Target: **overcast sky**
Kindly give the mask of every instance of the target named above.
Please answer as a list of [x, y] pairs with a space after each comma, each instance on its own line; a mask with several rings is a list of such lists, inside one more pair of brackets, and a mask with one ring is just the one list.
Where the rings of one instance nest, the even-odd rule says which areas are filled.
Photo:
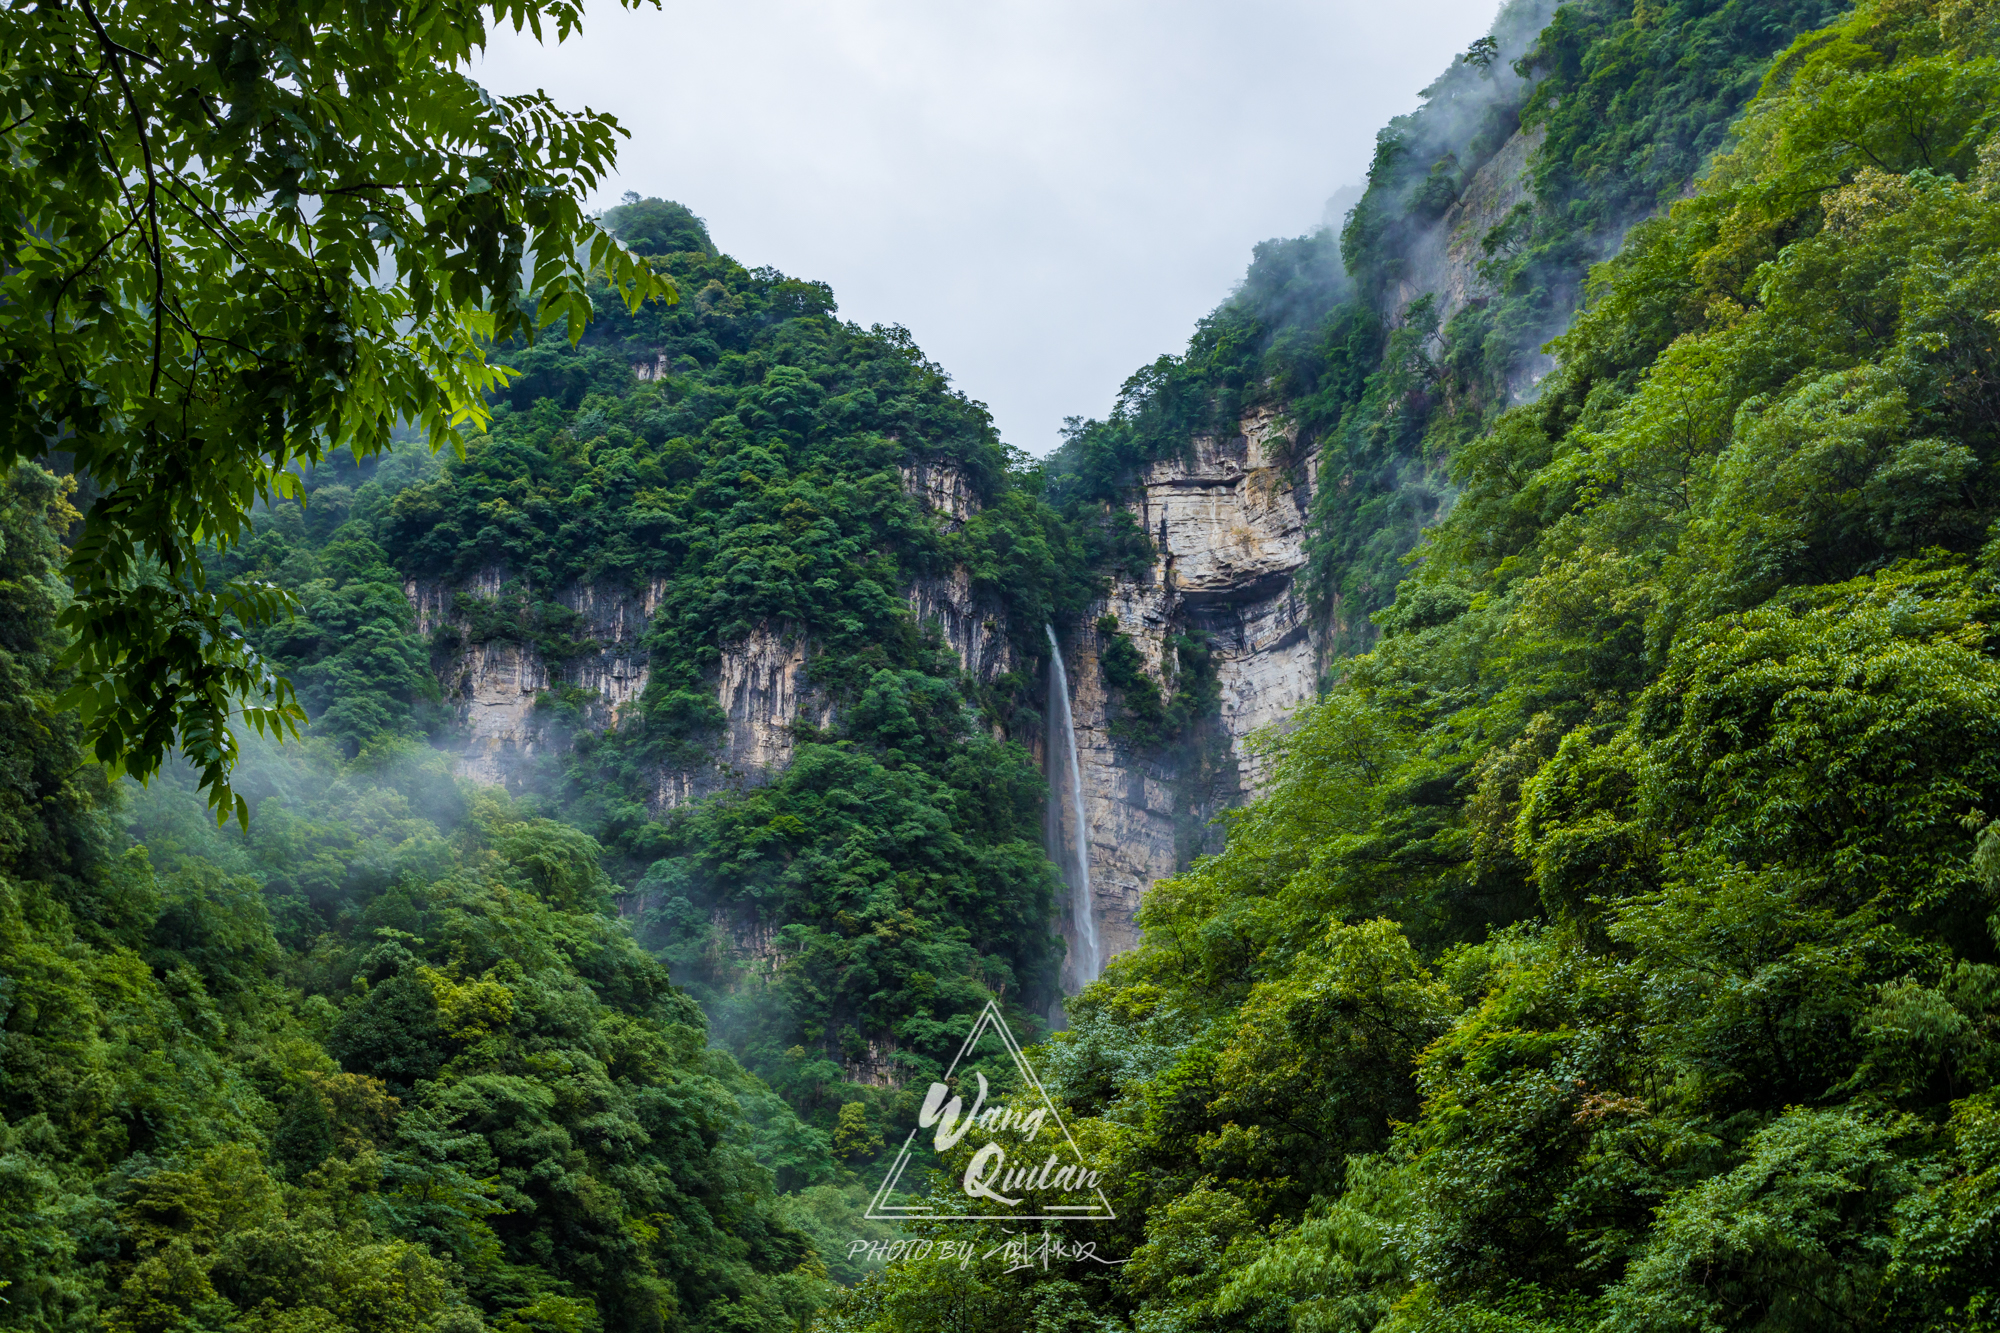
[[1196, 320], [1229, 294], [1258, 240], [1313, 230], [1331, 193], [1362, 178], [1377, 130], [1491, 24], [1499, 0], [743, 0], [627, 11], [606, 0], [591, 0], [583, 34], [556, 48], [505, 31], [474, 75], [497, 93], [545, 89], [563, 105], [613, 112], [631, 132], [602, 206], [629, 190], [677, 199], [705, 218], [718, 245], [741, 262], [832, 284], [844, 319], [905, 325], [962, 390], [989, 405], [1007, 442], [1039, 455], [1054, 447], [1063, 417], [1104, 415], [1126, 375], [1162, 352], [1182, 350]]

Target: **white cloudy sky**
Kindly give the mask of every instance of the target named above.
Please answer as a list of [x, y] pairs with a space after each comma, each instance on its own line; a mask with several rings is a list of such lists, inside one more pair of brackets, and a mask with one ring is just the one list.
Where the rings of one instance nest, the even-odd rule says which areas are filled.
[[991, 406], [1006, 441], [1038, 455], [1050, 449], [1065, 415], [1103, 415], [1125, 375], [1162, 352], [1182, 349], [1195, 321], [1231, 290], [1258, 240], [1312, 230], [1330, 193], [1364, 174], [1378, 126], [1417, 105], [1415, 94], [1490, 25], [1498, 0], [738, 0], [698, 6], [679, 0], [635, 11], [592, 0], [584, 33], [557, 48], [504, 32], [475, 74], [497, 93], [543, 88], [563, 104], [613, 112], [632, 133], [602, 205], [629, 189], [678, 199], [706, 219], [719, 245], [740, 261], [832, 283], [845, 319], [904, 324], [965, 392]]

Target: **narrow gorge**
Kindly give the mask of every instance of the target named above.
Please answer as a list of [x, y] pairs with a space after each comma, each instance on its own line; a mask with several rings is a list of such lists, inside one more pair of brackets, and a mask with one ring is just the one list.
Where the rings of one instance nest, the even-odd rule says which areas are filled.
[[[0, 381], [15, 444], [0, 502], [0, 1333], [1819, 1333], [1993, 1333], [2000, 1292], [2000, 139], [2000, 0], [1511, 0], [1375, 138], [1365, 184], [1337, 189], [1303, 234], [1267, 240], [1181, 342], [1043, 440], [1003, 439], [998, 417], [901, 325], [855, 319], [829, 285], [742, 258], [688, 204], [636, 193], [595, 214], [618, 126], [468, 83], [485, 9], [101, 3], [1, 6], [12, 206]], [[635, 5], [654, 107], [709, 73], [767, 97], [806, 90], [829, 125], [857, 89], [822, 42], [791, 89], [778, 35], [703, 47], [681, 13]], [[1266, 92], [1298, 110], [1292, 143], [1351, 133], [1326, 85], [1378, 50], [1324, 50], [1302, 86], [1215, 48], [1187, 75], [1228, 99], [1239, 170], [1279, 137], [1240, 113]], [[952, 242], [950, 266], [905, 251], [872, 260], [958, 300], [966, 264], [1003, 277], [1047, 351], [1123, 302], [1109, 271], [1047, 293], [1000, 249]], [[1177, 158], [1155, 225], [1186, 237], [1217, 204], [1157, 105], [1138, 128]], [[1115, 15], [1117, 55], [1161, 74], [1148, 35], [1188, 36], [1182, 9]], [[742, 165], [799, 221], [830, 205], [808, 177]], [[922, 154], [919, 178], [878, 198], [916, 224], [948, 171]], [[1064, 252], [1160, 277], [1136, 231], [1104, 260], [1064, 222]], [[514, 19], [603, 29], [600, 7], [522, 0]], [[901, 111], [877, 143], [884, 163], [941, 127]], [[928, 60], [892, 68], [898, 108], [927, 107]], [[1006, 95], [1091, 67], [1063, 52]]]
[[[1264, 770], [1253, 737], [1282, 729], [1293, 709], [1314, 695], [1342, 653], [1364, 650], [1374, 634], [1368, 615], [1392, 600], [1399, 558], [1448, 509], [1452, 488], [1439, 461], [1415, 447], [1386, 459], [1390, 487], [1421, 497], [1370, 567], [1376, 578], [1341, 588], [1338, 573], [1309, 588], [1310, 535], [1327, 486], [1338, 497], [1384, 483], [1356, 475], [1335, 429], [1302, 427], [1296, 403], [1267, 393], [1223, 426], [1160, 442], [1115, 480], [1103, 508], [1123, 510], [1148, 545], [1144, 568], [1120, 567], [1079, 614], [1053, 628], [1067, 660], [1081, 800], [1071, 800], [1063, 750], [1045, 730], [1055, 706], [1010, 733], [1034, 754], [1051, 788], [1046, 839], [1059, 863], [1077, 844], [1081, 810], [1098, 966], [1138, 943], [1137, 909], [1151, 885], [1221, 846], [1216, 817], [1260, 792]], [[641, 593], [588, 582], [536, 588], [528, 575], [494, 564], [459, 580], [411, 579], [404, 585], [420, 634], [444, 646], [433, 666], [460, 729], [455, 771], [481, 782], [519, 785], [535, 756], [570, 744], [578, 729], [612, 729], [647, 687], [646, 629], [666, 589], [657, 579]], [[1455, 317], [1481, 314], [1502, 297], [1492, 238], [1535, 211], [1530, 162], [1546, 131], [1539, 127], [1493, 136], [1493, 114], [1526, 86], [1478, 90], [1487, 103], [1476, 118], [1452, 102], [1412, 134], [1443, 161], [1469, 160], [1441, 213], [1410, 215], [1395, 236], [1401, 275], [1368, 306], [1386, 332], [1417, 333], [1416, 355], [1434, 357]], [[713, 794], [761, 784], [789, 763], [798, 727], [826, 729], [834, 706], [813, 680], [811, 634], [797, 625], [774, 620], [720, 645], [706, 683], [724, 726], [704, 755], [658, 765], [646, 798], [656, 815]], [[913, 624], [936, 634], [975, 682], [1034, 675], [1045, 695], [1053, 666], [1000, 594], [957, 565], [909, 578], [896, 590]], [[1176, 675], [1174, 638], [1192, 634], [1208, 647], [1216, 694], [1212, 709], [1171, 739], [1136, 742], [1118, 734], [1119, 705], [1099, 661], [1105, 616], [1138, 651], [1144, 672], [1170, 687]], [[919, 456], [898, 465], [903, 491], [942, 534], [959, 534], [982, 509], [979, 488], [957, 461]], [[489, 607], [508, 597], [561, 607], [580, 650], [554, 663], [533, 642], [480, 640], [463, 607]], [[1506, 366], [1490, 393], [1501, 407], [1530, 399], [1549, 360], [1538, 344], [1552, 329], [1533, 321], [1494, 357]], [[672, 374], [673, 351], [625, 342], [619, 354], [641, 384]], [[1067, 904], [1056, 925], [1073, 960], [1085, 951], [1076, 912]], [[1518, 5], [1509, 49], [1521, 45], [1540, 11]], [[1327, 231], [1310, 263], [1339, 265]], [[569, 711], [547, 706], [557, 687], [575, 694]], [[1323, 300], [1356, 299], [1343, 275]], [[1340, 461], [1324, 476], [1330, 435]], [[1609, 234], [1590, 239], [1593, 249], [1616, 244]]]

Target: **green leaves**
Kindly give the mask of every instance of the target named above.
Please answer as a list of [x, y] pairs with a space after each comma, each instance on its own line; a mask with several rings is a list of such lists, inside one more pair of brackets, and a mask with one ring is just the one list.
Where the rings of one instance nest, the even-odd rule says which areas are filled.
[[[1460, 491], [1378, 622], [1383, 638], [1263, 746], [1264, 794], [1230, 819], [1227, 850], [1152, 888], [1140, 914], [1147, 937], [1080, 1000], [1046, 1067], [1081, 1139], [1102, 1143], [1136, 1258], [1095, 1308], [1143, 1327], [1255, 1326], [1258, 1319], [1353, 1330], [1962, 1330], [1993, 1322], [2000, 977], [1995, 968], [2000, 643], [1994, 637], [2000, 414], [1992, 294], [2000, 227], [1989, 92], [2000, 36], [1992, 5], [1881, 2], [1797, 43], [1708, 180], [1605, 263], [1537, 401], [1509, 411], [1451, 460]], [[1753, 58], [1820, 5], [1577, 3], [1563, 6], [1535, 49], [1539, 242], [1578, 237], [1650, 182], [1675, 196], [1761, 71]], [[1466, 384], [1463, 337], [1520, 307], [1505, 283], [1542, 274], [1521, 250], [1488, 269], [1502, 294], [1454, 332], [1415, 304], [1322, 453], [1321, 545], [1351, 578], [1406, 517], [1352, 498], [1415, 485], [1374, 467], [1450, 441], [1423, 395]], [[1396, 136], [1376, 166], [1412, 205], [1433, 161]], [[1382, 189], [1348, 230], [1355, 255], [1392, 253]]]
[[247, 806], [230, 792], [228, 777], [239, 755], [230, 723], [236, 716], [263, 735], [296, 736], [304, 716], [290, 682], [274, 673], [234, 626], [244, 620], [269, 620], [291, 604], [291, 597], [268, 584], [231, 584], [215, 595], [194, 592], [157, 577], [95, 597], [80, 596], [58, 619], [73, 639], [62, 660], [77, 680], [58, 700], [58, 707], [75, 710], [94, 737], [94, 756], [113, 773], [129, 772], [143, 780], [156, 771], [170, 749], [177, 750], [198, 769], [219, 819], [247, 820]]
[[1847, 1113], [1794, 1108], [1751, 1139], [1742, 1165], [1686, 1191], [1661, 1211], [1657, 1230], [1614, 1295], [1606, 1327], [1616, 1329], [1753, 1327], [1775, 1331], [1824, 1328], [1830, 1320], [1873, 1325], [1880, 1307], [1882, 1278], [1890, 1250], [1887, 1233], [1891, 1210], [1916, 1184], [1913, 1165], [1896, 1150], [1896, 1126]]
[[[492, 98], [461, 69], [486, 38], [482, 14], [459, 6], [326, 2], [237, 6], [120, 3], [41, 6], [0, 15], [0, 92], [26, 112], [9, 123], [0, 175], [0, 246], [8, 258], [0, 289], [0, 409], [7, 460], [58, 452], [92, 497], [71, 543], [73, 705], [82, 710], [102, 758], [146, 778], [174, 747], [192, 756], [218, 812], [243, 814], [229, 787], [235, 720], [283, 736], [303, 719], [295, 695], [241, 639], [236, 627], [287, 609], [269, 588], [208, 584], [204, 553], [240, 542], [253, 507], [295, 492], [293, 470], [339, 450], [378, 453], [401, 422], [440, 448], [486, 417], [485, 395], [505, 381], [483, 347], [564, 319], [573, 340], [591, 313], [588, 285], [598, 275], [628, 304], [675, 299], [674, 287], [585, 216], [581, 200], [611, 167], [618, 127], [608, 116], [564, 113], [540, 95]], [[500, 21], [573, 32], [581, 7], [524, 0], [496, 9]]]
[[1987, 626], [1995, 607], [1967, 569], [1915, 566], [1781, 600], [1739, 620], [1725, 619], [1690, 632], [1641, 706], [1638, 728], [1657, 737], [1645, 762], [1640, 806], [1660, 834], [1749, 865], [1787, 864], [1827, 875], [1829, 893], [1852, 905], [1929, 910], [1976, 890], [1963, 818], [2000, 785], [1992, 757], [2000, 729], [2000, 667]]

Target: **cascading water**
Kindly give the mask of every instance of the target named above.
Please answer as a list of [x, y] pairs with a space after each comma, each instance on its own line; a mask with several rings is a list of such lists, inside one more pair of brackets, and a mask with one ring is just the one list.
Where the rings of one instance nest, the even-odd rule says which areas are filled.
[[1056, 858], [1071, 889], [1071, 911], [1076, 930], [1077, 955], [1073, 965], [1078, 988], [1098, 979], [1102, 964], [1092, 900], [1089, 864], [1089, 835], [1067, 676], [1060, 648], [1052, 627], [1044, 626], [1052, 649], [1049, 714], [1052, 745], [1059, 734], [1067, 757], [1067, 774], [1072, 806], [1074, 839], [1064, 848], [1056, 783], [1051, 784], [1050, 838], [1065, 855]]

